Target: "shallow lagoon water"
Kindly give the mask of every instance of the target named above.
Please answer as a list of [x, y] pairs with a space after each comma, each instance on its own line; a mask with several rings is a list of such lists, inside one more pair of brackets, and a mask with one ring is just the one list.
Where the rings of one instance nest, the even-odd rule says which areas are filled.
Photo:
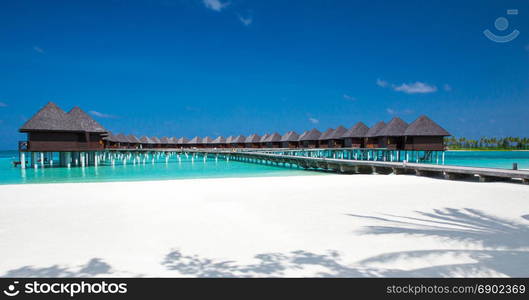
[[184, 158], [179, 162], [174, 158], [167, 163], [160, 161], [153, 163], [149, 162], [135, 165], [130, 164], [124, 165], [117, 162], [115, 166], [103, 165], [96, 167], [92, 166], [83, 168], [79, 167], [66, 168], [62, 167], [30, 168], [23, 169], [13, 167], [13, 161], [18, 160], [18, 154], [14, 151], [1, 151], [0, 156], [0, 184], [43, 183], [90, 182], [135, 181], [205, 178], [252, 177], [287, 176], [322, 174], [318, 172], [308, 172], [301, 169], [278, 167], [269, 165], [253, 164], [211, 158], [204, 162], [202, 158], [193, 160]]
[[[247, 163], [232, 161], [209, 159], [205, 162], [201, 159], [192, 160], [183, 158], [181, 162], [173, 159], [167, 163], [163, 161], [151, 163], [132, 165], [117, 164], [113, 166], [58, 168], [28, 168], [24, 170], [13, 167], [13, 161], [18, 160], [18, 153], [14, 151], [0, 151], [0, 184], [47, 183], [86, 182], [137, 181], [205, 178], [248, 177], [315, 175], [326, 174], [321, 172], [307, 171], [302, 169]], [[445, 164], [450, 165], [503, 168], [510, 169], [513, 163], [517, 161], [519, 169], [529, 169], [529, 151], [446, 151]]]

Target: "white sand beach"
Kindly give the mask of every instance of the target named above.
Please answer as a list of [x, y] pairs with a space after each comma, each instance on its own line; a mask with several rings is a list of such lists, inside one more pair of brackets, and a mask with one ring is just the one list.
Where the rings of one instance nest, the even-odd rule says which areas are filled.
[[311, 176], [229, 179], [214, 179], [105, 183], [20, 185], [0, 185], [0, 276], [40, 276], [49, 277], [72, 276], [139, 276], [152, 277], [205, 276], [280, 277], [332, 276], [345, 277], [418, 276], [447, 277], [470, 276], [529, 276], [529, 187], [521, 184], [450, 181], [422, 177], [395, 175], [323, 175]]

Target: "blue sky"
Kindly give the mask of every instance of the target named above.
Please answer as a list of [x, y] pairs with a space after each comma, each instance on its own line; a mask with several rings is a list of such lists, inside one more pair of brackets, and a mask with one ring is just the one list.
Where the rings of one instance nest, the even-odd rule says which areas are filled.
[[[426, 113], [456, 136], [529, 136], [529, 1], [363, 1], [187, 0], [41, 1], [19, 0], [0, 2], [0, 149], [15, 149], [17, 140], [25, 138], [16, 131], [29, 117], [50, 100], [67, 110], [77, 104], [110, 130], [140, 135], [195, 136], [244, 134], [294, 130], [299, 132], [315, 127], [322, 130], [342, 124], [349, 127], [360, 120], [371, 126], [377, 121], [399, 116], [409, 122]], [[500, 36], [517, 30], [521, 33], [509, 43], [496, 43], [483, 36], [485, 28]], [[495, 28], [495, 19], [505, 17], [510, 25], [502, 31]], [[507, 15], [507, 9], [518, 9], [518, 15]]]

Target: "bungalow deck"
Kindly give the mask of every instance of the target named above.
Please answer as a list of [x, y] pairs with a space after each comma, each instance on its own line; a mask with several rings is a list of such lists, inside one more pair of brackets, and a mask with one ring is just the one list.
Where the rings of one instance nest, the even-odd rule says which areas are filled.
[[341, 173], [387, 173], [443, 176], [450, 179], [458, 179], [478, 176], [481, 181], [520, 179], [527, 184], [529, 180], [529, 172], [524, 171], [484, 168], [445, 166], [443, 137], [451, 135], [427, 116], [421, 116], [410, 124], [396, 117], [386, 124], [382, 121], [369, 128], [360, 121], [348, 131], [343, 125], [320, 132], [316, 127], [299, 135], [292, 130], [281, 136], [278, 132], [261, 136], [254, 134], [247, 137], [243, 135], [214, 138], [197, 136], [193, 139], [170, 137], [151, 137], [120, 134], [114, 135], [78, 107], [66, 112], [53, 103], [48, 103], [20, 128], [20, 132], [27, 133], [28, 140], [19, 143], [20, 162], [15, 162], [15, 166], [26, 168], [29, 161], [32, 168], [47, 167], [79, 167], [122, 164], [138, 164], [163, 160], [167, 162], [174, 157], [180, 161], [182, 155], [206, 159], [210, 156], [223, 159], [257, 163], [272, 164], [309, 169], [325, 170]]

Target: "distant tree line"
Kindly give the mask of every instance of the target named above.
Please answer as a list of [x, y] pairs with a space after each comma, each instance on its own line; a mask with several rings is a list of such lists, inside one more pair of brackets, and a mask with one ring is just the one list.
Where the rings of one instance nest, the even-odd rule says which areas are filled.
[[457, 150], [458, 149], [490, 150], [529, 150], [529, 138], [513, 137], [505, 137], [501, 138], [491, 137], [482, 137], [478, 139], [468, 139], [464, 137], [452, 137], [454, 136], [445, 138], [445, 145], [447, 145], [449, 149]]

